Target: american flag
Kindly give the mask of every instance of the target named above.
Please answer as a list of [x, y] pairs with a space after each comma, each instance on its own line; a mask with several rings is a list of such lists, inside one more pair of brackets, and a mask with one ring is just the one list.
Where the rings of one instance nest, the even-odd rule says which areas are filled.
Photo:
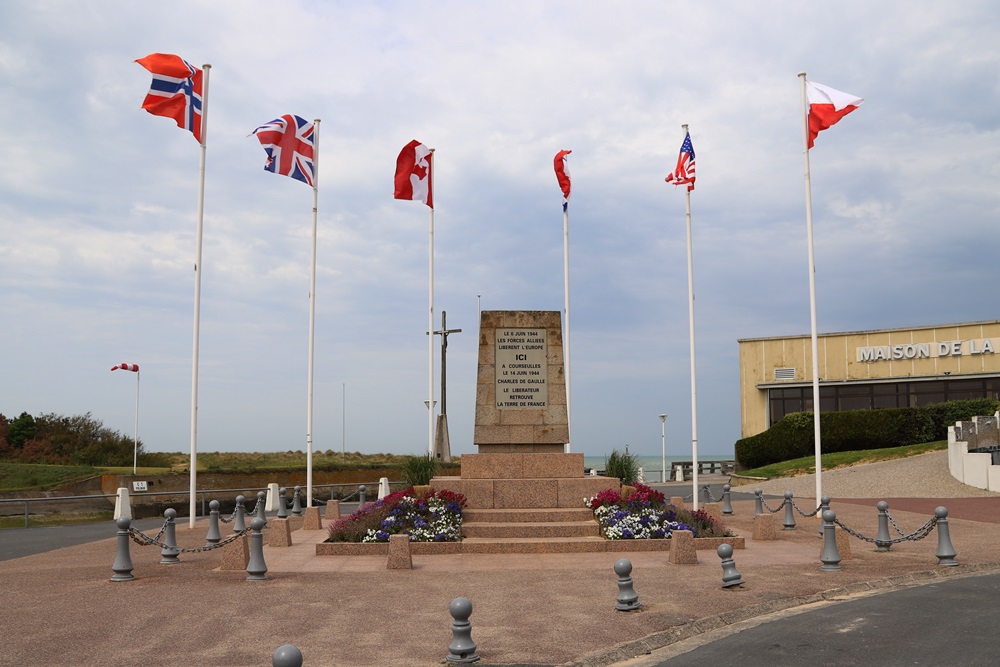
[[689, 132], [688, 131], [682, 144], [675, 170], [665, 178], [665, 182], [677, 185], [688, 184], [687, 190], [692, 191], [695, 186], [695, 180], [696, 176], [695, 167], [695, 156]]
[[112, 371], [120, 369], [134, 372], [138, 372], [139, 368], [138, 364], [121, 363], [121, 364], [112, 367], [111, 369]]
[[143, 100], [142, 108], [151, 114], [173, 118], [179, 127], [190, 131], [200, 143], [202, 136], [202, 89], [203, 70], [194, 67], [177, 55], [154, 53], [135, 61], [149, 71], [153, 77], [150, 89]]
[[314, 187], [314, 124], [296, 115], [286, 114], [255, 129], [252, 133], [256, 135], [268, 156], [264, 169], [273, 173], [285, 175]]

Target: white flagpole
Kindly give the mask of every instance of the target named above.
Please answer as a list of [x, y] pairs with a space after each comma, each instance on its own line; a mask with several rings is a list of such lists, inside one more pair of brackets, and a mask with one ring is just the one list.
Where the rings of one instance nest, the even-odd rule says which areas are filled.
[[570, 441], [565, 444], [565, 453], [570, 453], [572, 436], [571, 429], [571, 367], [570, 344], [570, 291], [569, 268], [569, 238], [568, 205], [564, 207], [563, 224], [564, 256], [564, 302], [565, 330], [563, 334], [564, 361], [567, 420], [567, 429]]
[[315, 320], [315, 304], [317, 253], [318, 186], [319, 170], [319, 141], [320, 119], [316, 118], [314, 122], [313, 139], [313, 191], [312, 224], [311, 273], [309, 296], [310, 301], [309, 314], [308, 359], [307, 418], [307, 451], [306, 508], [312, 507], [313, 489], [313, 409], [314, 387], [314, 342]]
[[199, 366], [200, 311], [202, 262], [202, 253], [205, 171], [207, 140], [208, 103], [210, 64], [203, 64], [202, 116], [200, 146], [199, 188], [197, 214], [194, 309], [192, 371], [191, 435], [190, 446], [189, 527], [194, 529], [196, 521], [197, 461], [198, 374]]
[[137, 381], [136, 392], [136, 406], [135, 413], [134, 436], [134, 450], [133, 471], [133, 475], [137, 475], [137, 457], [138, 439], [137, 435], [138, 431], [139, 405], [139, 376], [140, 372], [137, 369], [136, 374]]
[[816, 502], [819, 503], [822, 496], [821, 432], [817, 325], [815, 279], [815, 268], [812, 211], [810, 163], [808, 141], [809, 136], [806, 73], [801, 71], [798, 75], [801, 82], [801, 97], [803, 108], [804, 164], [809, 275], [811, 333], [812, 375], [815, 457]]
[[[428, 398], [427, 402], [428, 414], [428, 455], [434, 458], [434, 408], [435, 404], [434, 397], [434, 312], [434, 209], [432, 205], [429, 216], [429, 286], [428, 337]], [[434, 188], [433, 177], [435, 169], [433, 158], [435, 149], [429, 148], [431, 157], [428, 178], [428, 190], [433, 199]]]
[[[696, 385], [695, 325], [694, 311], [693, 250], [691, 216], [691, 201], [690, 190], [685, 187], [686, 205], [686, 224], [689, 312], [689, 329], [691, 396], [692, 422], [692, 452], [693, 474], [692, 478], [693, 492], [693, 508], [697, 511], [699, 502], [698, 493], [699, 476], [698, 453], [697, 420]], [[684, 137], [688, 135], [688, 124], [683, 124]]]

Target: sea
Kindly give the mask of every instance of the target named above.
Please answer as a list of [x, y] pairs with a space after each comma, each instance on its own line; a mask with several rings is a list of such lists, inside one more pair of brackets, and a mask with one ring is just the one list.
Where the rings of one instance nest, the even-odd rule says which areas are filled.
[[[661, 480], [662, 456], [643, 456], [639, 455], [638, 461], [646, 479], [650, 481], [657, 481]], [[584, 467], [599, 470], [604, 470], [607, 456], [592, 456], [584, 454]], [[699, 453], [698, 461], [724, 461], [733, 459], [733, 455], [703, 454]], [[667, 454], [666, 461], [668, 471], [673, 469], [673, 461], [692, 461], [690, 454], [686, 456], [672, 455]]]

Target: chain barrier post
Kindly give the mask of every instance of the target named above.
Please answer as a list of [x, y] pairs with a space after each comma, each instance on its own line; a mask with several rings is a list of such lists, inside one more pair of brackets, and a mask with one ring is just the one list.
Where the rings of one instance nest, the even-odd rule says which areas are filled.
[[701, 486], [699, 495], [700, 501], [703, 505], [711, 502], [711, 497], [709, 485], [706, 485]]
[[219, 525], [220, 508], [221, 504], [218, 500], [212, 500], [209, 504], [210, 509], [209, 518], [209, 525], [208, 532], [206, 536], [206, 544], [218, 544], [222, 538]]
[[359, 508], [365, 504], [366, 500], [366, 488], [364, 485], [360, 485], [358, 489], [359, 499]]
[[264, 491], [258, 491], [257, 496], [256, 517], [261, 519], [266, 526], [267, 521], [266, 518], [266, 499], [267, 493]]
[[944, 506], [940, 506], [935, 509], [936, 524], [938, 535], [938, 544], [936, 554], [939, 566], [954, 566], [959, 565], [955, 559], [956, 552], [951, 542], [947, 516], [948, 516], [948, 511]]
[[617, 603], [615, 609], [619, 611], [630, 611], [638, 609], [641, 605], [638, 600], [638, 595], [634, 589], [633, 584], [633, 580], [630, 575], [632, 570], [632, 565], [629, 560], [624, 558], [618, 560], [614, 565], [614, 570], [618, 577], [617, 583], [619, 591], [616, 599]]
[[820, 505], [817, 512], [818, 517], [821, 519], [820, 523], [819, 534], [821, 537], [824, 536], [824, 531], [822, 517], [824, 511], [830, 509], [831, 497], [829, 496], [823, 496], [820, 500]]
[[258, 517], [251, 520], [250, 552], [250, 556], [246, 570], [248, 575], [245, 581], [263, 581], [267, 579], [266, 575], [267, 569], [263, 555], [263, 538], [262, 531], [266, 522]]
[[131, 518], [123, 516], [119, 518], [115, 522], [118, 529], [116, 535], [116, 557], [112, 567], [114, 574], [111, 578], [111, 581], [130, 581], [136, 578], [132, 575], [133, 565], [130, 555], [130, 530]]
[[820, 569], [826, 571], [840, 571], [843, 567], [840, 565], [841, 559], [836, 543], [836, 524], [835, 526], [836, 514], [831, 510], [826, 510], [822, 513], [824, 533], [824, 546], [821, 558], [822, 565]]
[[301, 486], [295, 486], [293, 492], [293, 503], [292, 507], [291, 514], [295, 516], [301, 516], [303, 512], [302, 510], [300, 493], [301, 495]]
[[724, 484], [722, 488], [723, 489], [722, 500], [722, 513], [725, 515], [733, 515], [733, 508], [731, 504], [731, 484]]
[[887, 502], [883, 500], [878, 502], [876, 506], [878, 510], [877, 532], [875, 540], [876, 547], [875, 552], [889, 552], [892, 543], [889, 531], [889, 521], [888, 510], [889, 506]]
[[754, 492], [755, 496], [755, 508], [754, 510], [755, 514], [764, 514], [762, 495], [763, 491], [759, 488], [755, 488]]
[[741, 586], [745, 583], [742, 579], [740, 574], [735, 567], [735, 560], [732, 558], [733, 554], [733, 549], [731, 545], [724, 543], [717, 548], [717, 554], [722, 560], [721, 564], [723, 572], [723, 588], [728, 588]]
[[469, 621], [473, 608], [471, 601], [466, 598], [459, 597], [452, 600], [449, 607], [449, 613], [453, 617], [452, 628], [452, 640], [448, 645], [449, 653], [445, 658], [445, 662], [454, 663], [470, 663], [477, 662], [481, 657], [476, 653], [477, 647], [471, 636], [471, 622]]
[[175, 519], [177, 514], [176, 510], [172, 508], [168, 508], [164, 513], [165, 519], [163, 538], [163, 546], [161, 549], [161, 564], [174, 564], [180, 562], [179, 555], [180, 551], [177, 548]]
[[272, 656], [272, 667], [302, 667], [303, 663], [303, 656], [300, 650], [292, 644], [285, 644], [277, 649]]
[[785, 500], [783, 504], [785, 508], [783, 522], [784, 530], [792, 530], [796, 529], [796, 522], [794, 514], [794, 508], [793, 493], [790, 491], [785, 491], [784, 496]]
[[235, 517], [233, 523], [233, 531], [237, 533], [242, 532], [246, 530], [245, 519], [245, 505], [244, 507], [245, 497], [239, 494], [236, 498]]
[[277, 518], [282, 519], [286, 518], [289, 516], [286, 503], [287, 488], [281, 487], [278, 492], [278, 501]]

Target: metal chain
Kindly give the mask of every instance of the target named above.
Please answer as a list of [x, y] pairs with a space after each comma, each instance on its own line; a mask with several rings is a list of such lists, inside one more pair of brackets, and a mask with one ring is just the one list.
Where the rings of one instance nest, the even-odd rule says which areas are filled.
[[712, 495], [709, 484], [702, 487], [710, 502], [721, 502], [722, 498], [716, 498]]
[[822, 507], [822, 506], [817, 507], [814, 511], [808, 513], [802, 512], [792, 498], [791, 503], [793, 508], [802, 516], [808, 518], [816, 516]]
[[771, 513], [774, 513], [784, 508], [785, 505], [788, 501], [788, 499], [783, 499], [782, 503], [776, 508], [771, 508], [763, 497], [762, 493], [760, 497], [763, 507]]
[[918, 541], [925, 538], [932, 532], [939, 519], [935, 516], [929, 519], [925, 524], [910, 534], [901, 537], [886, 541], [868, 537], [853, 530], [844, 524], [838, 519], [834, 519], [834, 523], [839, 526], [851, 535], [866, 542], [880, 544], [895, 544], [907, 541]]
[[904, 531], [900, 529], [891, 515], [886, 508], [886, 515], [888, 519], [889, 524], [901, 535], [905, 535]]
[[198, 553], [213, 550], [224, 546], [236, 540], [249, 532], [249, 529], [235, 533], [219, 543], [206, 545], [202, 547], [192, 548], [182, 548], [175, 546], [165, 544], [158, 539], [163, 531], [155, 539], [149, 536], [135, 528], [129, 527], [129, 532], [132, 540], [141, 546], [155, 545], [165, 549], [169, 549], [177, 551], [181, 553]]

